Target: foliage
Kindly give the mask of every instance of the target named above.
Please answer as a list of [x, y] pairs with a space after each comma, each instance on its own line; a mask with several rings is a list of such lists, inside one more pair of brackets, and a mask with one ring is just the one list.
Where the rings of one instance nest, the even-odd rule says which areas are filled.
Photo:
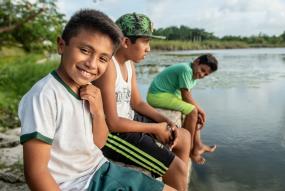
[[47, 74], [57, 66], [56, 61], [47, 61], [38, 65], [37, 60], [41, 59], [40, 55], [33, 54], [29, 54], [25, 56], [9, 57], [4, 57], [0, 62], [0, 128], [12, 128], [18, 126], [18, 120], [17, 116], [18, 104], [22, 96], [31, 88], [34, 83]]
[[194, 41], [192, 42], [198, 41], [211, 40], [216, 38], [213, 34], [213, 33], [206, 32], [204, 29], [192, 28], [187, 27], [187, 26], [182, 25], [179, 27], [173, 26], [165, 28], [166, 29], [160, 28], [154, 32], [155, 35], [159, 35], [166, 36], [167, 39], [170, 40], [183, 40]]
[[[285, 37], [283, 40], [282, 35], [282, 34], [279, 36], [274, 36], [276, 35], [270, 36], [266, 35], [266, 34], [261, 33], [258, 35], [253, 35], [249, 37], [233, 36], [225, 36], [220, 39], [223, 41], [241, 41], [254, 45], [252, 44], [266, 45], [271, 44], [273, 45], [285, 43]], [[285, 31], [284, 34], [283, 32], [284, 36], [285, 36]]]
[[199, 42], [186, 41], [176, 40], [166, 40], [168, 41], [162, 40], [154, 40], [152, 41], [151, 42], [151, 47], [152, 49], [161, 50], [190, 50], [209, 49], [221, 49], [240, 48], [249, 48], [249, 46], [247, 43], [239, 41], [223, 41], [223, 42], [216, 40], [210, 40]]
[[56, 5], [56, 0], [35, 0], [34, 4], [27, 0], [16, 1], [12, 0], [0, 0], [1, 5], [0, 14], [0, 47], [13, 45], [11, 46], [19, 45], [23, 47], [26, 51], [39, 51], [55, 49], [56, 35], [60, 34], [62, 27], [65, 22], [63, 17], [65, 15], [58, 13]]
[[[213, 48], [236, 48], [259, 47], [279, 47], [285, 45], [285, 31], [279, 36], [274, 35], [270, 36], [262, 33], [248, 37], [234, 36], [228, 35], [220, 38], [216, 36], [212, 33], [207, 32], [203, 29], [193, 28], [181, 25], [180, 27], [173, 26], [165, 28], [160, 28], [153, 33], [157, 35], [167, 36], [165, 37], [170, 41], [166, 43], [158, 41], [155, 42], [153, 47], [160, 49], [167, 50], [179, 50], [192, 49]], [[167, 45], [165, 47], [161, 46], [157, 44]]]

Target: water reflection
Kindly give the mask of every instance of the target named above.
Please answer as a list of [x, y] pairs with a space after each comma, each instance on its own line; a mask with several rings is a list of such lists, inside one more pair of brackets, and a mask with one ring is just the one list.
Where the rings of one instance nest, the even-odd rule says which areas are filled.
[[[192, 186], [203, 184], [207, 185], [208, 190], [224, 190], [211, 185], [213, 180], [224, 183], [228, 186], [230, 181], [232, 185], [239, 185], [238, 190], [259, 190], [266, 189], [278, 191], [285, 187], [283, 181], [285, 178], [285, 159], [284, 161], [285, 151], [282, 142], [284, 138], [285, 127], [284, 114], [285, 103], [283, 99], [285, 95], [285, 80], [281, 80], [276, 82], [263, 84], [261, 88], [255, 89], [246, 88], [217, 89], [195, 90], [194, 96], [204, 108], [208, 115], [207, 125], [202, 135], [206, 143], [217, 143], [219, 148], [215, 154], [206, 156], [208, 160], [207, 166], [195, 166], [195, 170], [199, 175], [192, 178], [192, 182], [197, 182]], [[200, 190], [193, 186], [192, 191]], [[212, 187], [216, 189], [209, 189]]]
[[[284, 99], [285, 95], [285, 49], [251, 49], [249, 50], [219, 50], [211, 52], [220, 60], [220, 67], [218, 72], [199, 82], [197, 87], [193, 91], [193, 95], [207, 113], [207, 125], [202, 133], [203, 140], [209, 144], [216, 143], [219, 147], [214, 154], [206, 155], [207, 161], [206, 165], [202, 166], [194, 166], [191, 179], [191, 191], [226, 191], [230, 190], [235, 191], [261, 191], [265, 190], [278, 191], [285, 191], [285, 103]], [[145, 97], [149, 83], [156, 73], [162, 70], [166, 66], [175, 63], [194, 59], [192, 54], [202, 53], [200, 51], [185, 51], [181, 52], [154, 52], [140, 65], [138, 65], [138, 78], [143, 98]]]

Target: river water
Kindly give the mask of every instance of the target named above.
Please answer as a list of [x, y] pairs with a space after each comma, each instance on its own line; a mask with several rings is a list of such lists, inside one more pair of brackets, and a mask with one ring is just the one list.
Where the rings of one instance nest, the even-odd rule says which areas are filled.
[[202, 131], [202, 138], [205, 143], [210, 144], [217, 144], [218, 147], [215, 153], [204, 155], [207, 161], [205, 165], [193, 165], [190, 190], [192, 191], [284, 191], [285, 189], [285, 48], [271, 48], [267, 49], [243, 49], [190, 51], [154, 52], [150, 53], [143, 62], [137, 65], [138, 81], [141, 94], [145, 98], [148, 87], [154, 76], [165, 67], [175, 63], [190, 61], [198, 55], [204, 53], [211, 53], [216, 56], [219, 61], [219, 70], [206, 78], [198, 81], [197, 85], [192, 91], [194, 97], [201, 106], [207, 112], [207, 122], [206, 126]]

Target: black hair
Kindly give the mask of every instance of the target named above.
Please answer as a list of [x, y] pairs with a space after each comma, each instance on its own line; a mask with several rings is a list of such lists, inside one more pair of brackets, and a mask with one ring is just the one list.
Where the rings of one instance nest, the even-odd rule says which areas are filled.
[[132, 44], [135, 44], [137, 39], [143, 37], [141, 36], [127, 36], [125, 37], [129, 38]]
[[217, 70], [218, 68], [218, 62], [217, 60], [213, 55], [209, 54], [205, 54], [200, 56], [196, 59], [199, 59], [199, 64], [204, 64], [210, 67], [212, 71], [213, 72]]
[[121, 38], [124, 36], [119, 28], [108, 16], [101, 12], [96, 10], [90, 9], [82, 9], [74, 14], [68, 22], [65, 27], [62, 34], [62, 37], [66, 44], [68, 45], [71, 38], [77, 35], [81, 29], [83, 29], [100, 32], [110, 37], [114, 45], [114, 51], [116, 51], [120, 44]]

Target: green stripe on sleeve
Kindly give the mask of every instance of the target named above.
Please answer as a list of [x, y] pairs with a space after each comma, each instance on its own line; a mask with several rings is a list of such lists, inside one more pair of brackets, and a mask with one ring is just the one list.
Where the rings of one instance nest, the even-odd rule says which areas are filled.
[[34, 133], [25, 134], [20, 136], [20, 143], [22, 144], [28, 141], [28, 140], [35, 139], [39, 140], [51, 145], [53, 140], [54, 139], [51, 139], [45, 136], [38, 132], [32, 132]]

